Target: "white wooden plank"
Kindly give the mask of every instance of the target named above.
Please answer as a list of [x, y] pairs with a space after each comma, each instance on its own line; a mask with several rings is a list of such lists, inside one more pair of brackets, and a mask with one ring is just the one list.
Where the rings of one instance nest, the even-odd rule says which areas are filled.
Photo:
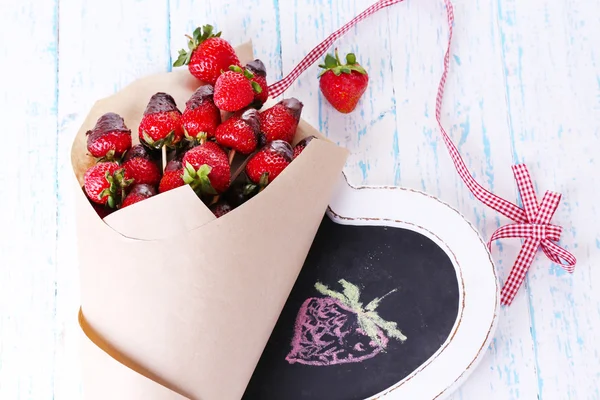
[[[486, 239], [502, 224], [512, 222], [474, 199], [456, 172], [439, 132], [435, 118], [435, 97], [442, 70], [442, 58], [446, 49], [448, 33], [444, 3], [436, 0], [429, 0], [416, 3], [407, 3], [393, 11], [396, 18], [391, 19], [393, 47], [394, 79], [397, 94], [399, 150], [397, 157], [400, 173], [399, 184], [426, 191], [439, 197], [457, 209], [474, 224]], [[450, 73], [443, 108], [443, 122], [458, 148], [470, 171], [479, 182], [494, 193], [511, 201], [515, 201], [515, 186], [511, 170], [512, 154], [504, 87], [504, 76], [501, 64], [500, 34], [497, 29], [495, 5], [484, 1], [471, 2], [455, 2], [455, 34], [452, 48]], [[509, 399], [531, 399], [537, 396], [537, 382], [526, 292], [524, 287], [511, 306], [500, 310], [499, 326], [487, 355], [471, 377], [452, 398], [458, 399], [490, 398]], [[504, 281], [518, 252], [518, 243], [502, 242], [492, 247], [500, 282]]]
[[541, 398], [600, 399], [597, 383], [600, 373], [600, 356], [595, 333], [600, 326], [600, 275], [596, 267], [600, 252], [598, 229], [600, 222], [600, 209], [597, 203], [599, 186], [597, 151], [600, 146], [600, 93], [598, 69], [600, 42], [600, 3], [581, 0], [565, 1], [534, 0], [528, 2], [500, 1], [500, 24], [503, 34], [503, 49], [507, 80], [508, 103], [513, 127], [512, 135], [518, 160], [528, 165], [541, 202], [544, 190], [554, 190], [563, 194], [563, 199], [552, 222], [564, 227], [561, 243], [578, 257], [579, 262], [574, 275], [568, 274], [540, 253], [529, 275], [531, 311], [539, 377], [538, 384]]
[[57, 22], [57, 1], [38, 2], [26, 0], [18, 2], [5, 2], [0, 6], [2, 18], [0, 26], [0, 59], [2, 63], [0, 105], [4, 143], [3, 161], [4, 171], [0, 176], [2, 197], [0, 211], [0, 342], [0, 398], [15, 400], [51, 398], [55, 376], [53, 370], [55, 334], [54, 330], [56, 258], [55, 250], [56, 238], [56, 138]]
[[267, 81], [272, 83], [281, 78], [281, 62], [279, 34], [279, 18], [277, 4], [279, 0], [226, 0], [217, 2], [185, 0], [170, 0], [170, 34], [171, 52], [173, 59], [176, 59], [178, 50], [187, 47], [187, 40], [184, 35], [191, 34], [196, 27], [208, 24], [213, 25], [216, 30], [222, 32], [222, 37], [235, 46], [251, 40], [253, 44], [255, 57], [260, 59], [264, 62], [267, 69]]
[[[72, 194], [72, 171], [70, 161], [70, 148], [79, 123], [95, 100], [113, 93], [137, 78], [170, 69], [168, 0], [153, 1], [151, 8], [145, 2], [112, 0], [100, 2], [89, 0], [61, 0], [60, 6], [59, 123], [58, 201], [57, 286], [55, 385], [54, 394], [57, 399], [81, 399], [77, 314], [79, 303], [79, 281], [77, 255], [75, 251], [74, 204]], [[116, 256], [109, 252], [104, 256], [110, 259]]]

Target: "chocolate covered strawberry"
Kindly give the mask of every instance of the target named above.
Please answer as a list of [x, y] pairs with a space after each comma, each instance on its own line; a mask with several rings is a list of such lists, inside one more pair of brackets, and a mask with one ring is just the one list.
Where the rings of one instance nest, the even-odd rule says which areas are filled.
[[248, 70], [232, 64], [229, 69], [219, 76], [214, 87], [214, 103], [220, 110], [232, 112], [238, 111], [250, 105], [254, 100], [255, 93], [261, 93], [262, 89], [258, 83], [253, 81], [255, 75]]
[[[234, 114], [227, 120], [220, 125], [216, 130], [215, 138], [219, 144], [234, 151], [245, 155], [249, 154], [257, 148], [260, 131], [260, 125], [258, 111], [254, 109], [249, 109], [243, 112], [238, 112]], [[232, 156], [230, 152], [230, 160]]]
[[196, 143], [202, 143], [208, 139], [214, 137], [217, 128], [221, 122], [221, 113], [214, 103], [213, 98], [214, 90], [212, 86], [207, 84], [199, 87], [186, 103], [186, 107], [181, 118], [185, 135], [187, 139]]
[[173, 147], [182, 140], [184, 135], [181, 118], [181, 113], [178, 108], [173, 97], [167, 93], [159, 92], [152, 96], [144, 112], [139, 128], [139, 138], [140, 142], [153, 149], [160, 149], [164, 146], [169, 147]]
[[351, 53], [347, 54], [346, 59], [346, 64], [342, 64], [336, 48], [334, 56], [328, 54], [325, 59], [325, 63], [320, 65], [323, 70], [319, 77], [319, 83], [320, 89], [324, 96], [335, 109], [342, 113], [349, 113], [354, 110], [360, 98], [367, 89], [369, 78], [367, 72], [356, 60], [355, 54]]
[[290, 144], [282, 140], [276, 140], [268, 143], [248, 161], [245, 171], [249, 179], [254, 183], [263, 187], [269, 184], [291, 163], [293, 155], [293, 150]]
[[210, 209], [217, 218], [219, 218], [233, 210], [233, 209], [230, 204], [229, 204], [225, 201], [222, 200], [210, 206]]
[[266, 68], [263, 62], [259, 59], [255, 59], [255, 60], [248, 63], [245, 67], [248, 70], [254, 75], [253, 81], [257, 83], [260, 86], [261, 90], [259, 93], [255, 93], [254, 98], [252, 105], [255, 109], [260, 109], [267, 100], [269, 95], [268, 89]]
[[178, 159], [174, 159], [169, 161], [164, 171], [161, 179], [159, 185], [159, 194], [176, 188], [185, 185], [183, 178], [184, 171], [182, 162]]
[[231, 176], [230, 166], [227, 155], [215, 142], [207, 142], [189, 150], [184, 156], [182, 162], [184, 170], [183, 177], [184, 182], [190, 185], [198, 195], [214, 195], [222, 193], [229, 187]]
[[120, 115], [110, 112], [101, 116], [97, 121], [93, 129], [86, 132], [87, 138], [87, 149], [91, 155], [103, 161], [109, 161], [120, 158], [132, 145], [131, 130], [126, 127], [123, 119]]
[[135, 203], [142, 201], [153, 196], [157, 194], [155, 187], [151, 185], [145, 184], [134, 184], [127, 195], [123, 201], [121, 208], [124, 208]]
[[267, 141], [282, 140], [291, 143], [295, 135], [303, 108], [303, 104], [295, 98], [289, 98], [280, 101], [272, 107], [260, 113], [261, 132], [265, 135]]
[[126, 176], [125, 169], [115, 162], [100, 162], [88, 169], [84, 175], [84, 189], [87, 196], [90, 200], [97, 204], [106, 205], [110, 208], [118, 208], [124, 198], [126, 188], [134, 182]]
[[365, 306], [360, 301], [360, 292], [358, 287], [342, 279], [338, 282], [343, 286], [343, 293], [337, 292], [320, 283], [314, 285], [318, 292], [326, 296], [322, 298], [316, 297], [307, 299], [302, 305], [297, 316], [291, 350], [286, 359], [290, 364], [297, 363], [315, 366], [326, 366], [359, 362], [373, 357], [385, 350], [391, 337], [403, 342], [408, 339], [397, 327], [396, 323], [382, 319], [375, 311], [382, 299], [396, 290], [391, 292], [380, 298], [376, 298]]
[[298, 142], [294, 147], [293, 152], [293, 159], [296, 159], [313, 139], [316, 139], [316, 137], [311, 135], [311, 136], [306, 137]]
[[241, 66], [238, 58], [232, 46], [225, 40], [221, 38], [221, 32], [213, 33], [214, 29], [212, 25], [204, 25], [195, 29], [192, 36], [187, 36], [189, 40], [188, 45], [188, 50], [183, 49], [179, 51], [179, 56], [172, 66], [178, 66], [187, 65], [191, 74], [198, 79], [214, 86], [222, 71], [226, 71], [231, 65]]
[[149, 153], [147, 149], [142, 145], [139, 144], [132, 147], [125, 155], [122, 166], [126, 170], [128, 178], [132, 178], [136, 184], [147, 184], [155, 186], [158, 184], [161, 178], [161, 174], [159, 166]]

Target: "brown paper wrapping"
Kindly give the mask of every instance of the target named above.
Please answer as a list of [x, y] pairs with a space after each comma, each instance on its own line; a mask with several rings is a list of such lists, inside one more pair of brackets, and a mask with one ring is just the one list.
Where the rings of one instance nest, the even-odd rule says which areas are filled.
[[[151, 198], [100, 219], [81, 190], [84, 172], [95, 161], [86, 155], [85, 134], [102, 114], [111, 111], [122, 115], [135, 137], [146, 103], [155, 92], [163, 91], [172, 94], [181, 110], [200, 82], [183, 69], [138, 80], [118, 93], [95, 104], [78, 133], [72, 148], [72, 162], [75, 175], [78, 246], [81, 275], [81, 308], [79, 318], [82, 335], [82, 374], [85, 400], [181, 400], [239, 400], [243, 393], [306, 257], [347, 156], [345, 150], [326, 140], [312, 127], [301, 120], [296, 140], [312, 134], [323, 139], [314, 141], [266, 189], [240, 207], [217, 220], [187, 185]], [[241, 62], [252, 60], [252, 46], [248, 43], [237, 49]]]

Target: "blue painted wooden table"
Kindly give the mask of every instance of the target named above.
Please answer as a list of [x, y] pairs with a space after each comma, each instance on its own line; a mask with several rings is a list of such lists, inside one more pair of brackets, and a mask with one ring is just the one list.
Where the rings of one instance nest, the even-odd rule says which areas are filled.
[[[71, 170], [68, 154], [77, 123], [96, 99], [110, 94], [139, 77], [169, 69], [177, 50], [187, 44], [184, 35], [200, 24], [213, 23], [233, 45], [252, 39], [257, 57], [266, 63], [271, 81], [282, 77], [319, 41], [374, 0], [249, 0], [205, 1], [183, 0], [5, 0], [0, 6], [0, 120], [4, 141], [4, 167], [0, 181], [0, 400], [79, 399], [76, 311], [79, 299], [72, 198], [69, 193]], [[499, 329], [481, 365], [452, 399], [600, 399], [597, 382], [600, 378], [600, 349], [595, 338], [600, 325], [600, 244], [599, 172], [597, 157], [600, 146], [600, 3], [586, 0], [456, 1], [456, 33], [443, 119], [472, 173], [484, 186], [508, 200], [518, 201], [510, 166], [517, 162], [527, 163], [538, 191], [555, 190], [564, 195], [553, 222], [564, 227], [561, 243], [580, 260], [573, 275], [567, 274], [540, 254], [512, 306], [501, 310]], [[356, 112], [344, 116], [332, 110], [319, 93], [316, 66], [307, 71], [289, 91], [305, 103], [304, 118], [336, 142], [352, 151], [345, 170], [352, 184], [399, 185], [429, 192], [460, 210], [487, 239], [498, 226], [510, 222], [476, 201], [458, 178], [439, 135], [434, 118], [434, 100], [447, 34], [442, 0], [409, 0], [372, 16], [336, 43], [342, 53], [354, 50], [371, 75], [370, 85]], [[500, 278], [505, 279], [520, 247], [519, 240], [505, 240], [493, 250]]]

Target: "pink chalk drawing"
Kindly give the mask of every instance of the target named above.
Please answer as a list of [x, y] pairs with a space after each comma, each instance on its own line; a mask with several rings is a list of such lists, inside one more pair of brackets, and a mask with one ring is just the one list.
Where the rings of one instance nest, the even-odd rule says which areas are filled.
[[286, 361], [291, 364], [297, 363], [313, 366], [327, 366], [350, 363], [357, 363], [372, 358], [385, 351], [390, 337], [403, 342], [408, 339], [397, 327], [397, 323], [384, 320], [375, 311], [381, 301], [390, 294], [396, 291], [395, 289], [383, 296], [373, 300], [365, 306], [360, 301], [360, 291], [358, 287], [343, 279], [338, 281], [343, 286], [343, 293], [337, 292], [318, 282], [315, 285], [315, 290], [327, 297], [316, 297], [308, 298], [301, 306], [296, 319], [293, 338], [291, 344], [292, 349], [286, 357]]

